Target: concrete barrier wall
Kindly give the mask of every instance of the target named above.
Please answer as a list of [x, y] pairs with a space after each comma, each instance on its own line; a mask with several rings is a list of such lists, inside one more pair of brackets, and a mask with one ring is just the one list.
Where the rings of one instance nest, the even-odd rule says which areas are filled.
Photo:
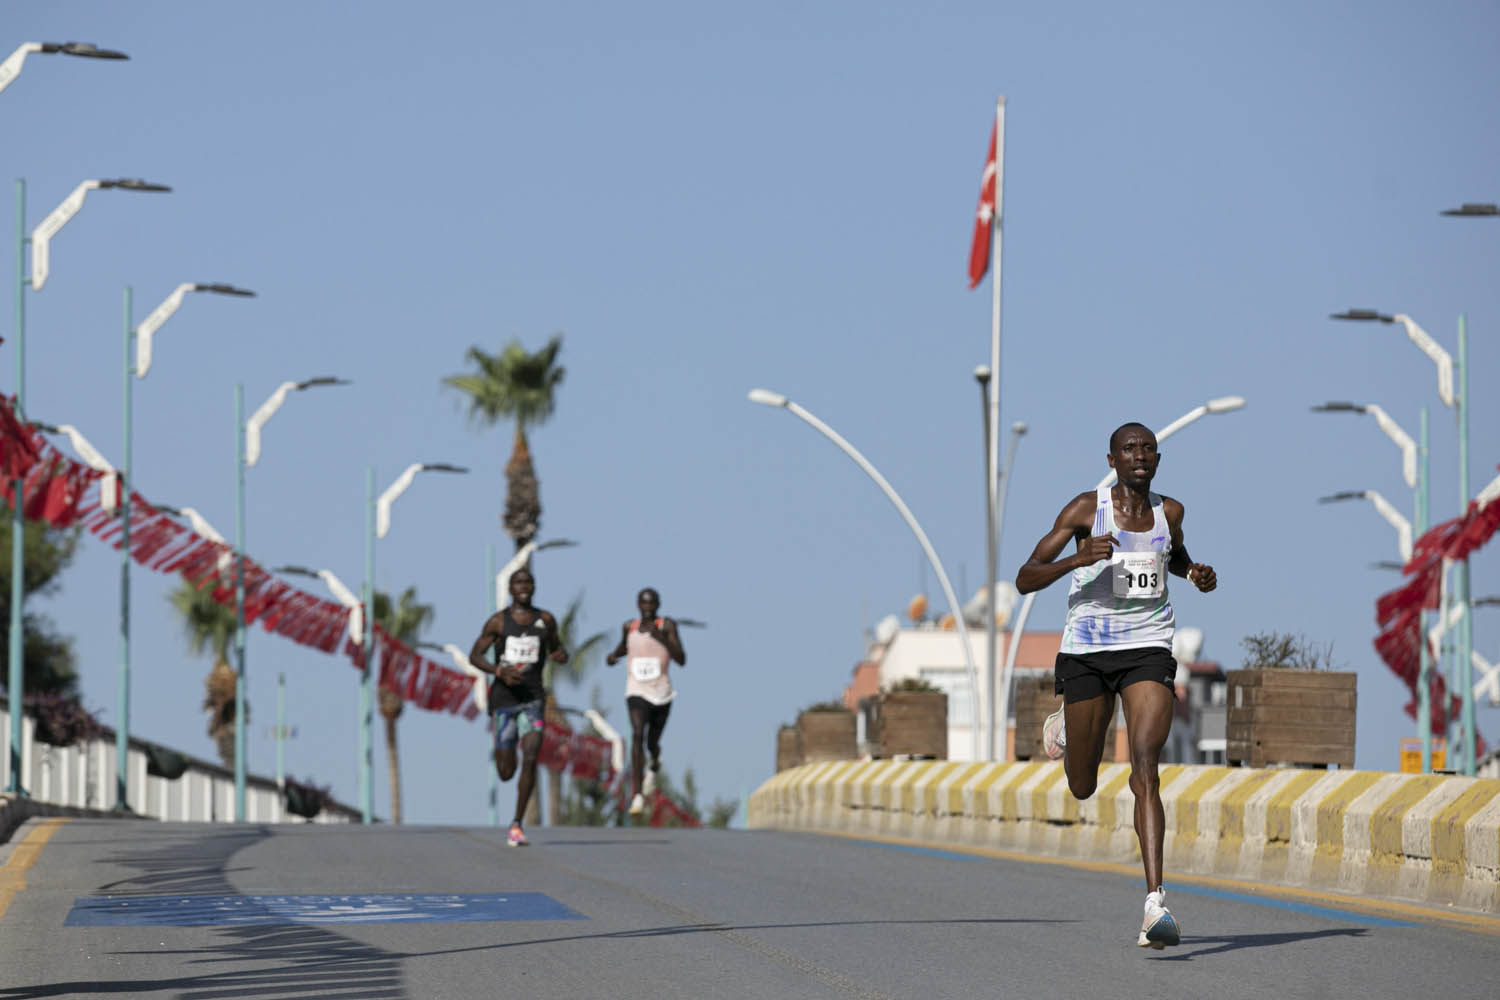
[[[1235, 768], [1195, 765], [1164, 765], [1159, 772], [1166, 819], [1165, 866], [1167, 874], [1187, 872], [1409, 900], [1500, 913], [1500, 780], [1377, 772]], [[836, 832], [998, 848], [1055, 857], [1139, 863], [1128, 764], [1103, 764], [1096, 794], [1082, 803], [1072, 798], [1060, 762], [969, 763], [936, 761], [845, 761], [801, 766], [775, 775], [750, 796], [749, 827]]]

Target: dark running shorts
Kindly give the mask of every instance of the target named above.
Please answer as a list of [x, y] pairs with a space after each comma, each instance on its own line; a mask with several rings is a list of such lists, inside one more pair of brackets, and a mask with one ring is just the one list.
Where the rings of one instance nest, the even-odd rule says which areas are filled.
[[1169, 649], [1158, 647], [1149, 647], [1082, 654], [1058, 654], [1055, 663], [1055, 678], [1054, 693], [1063, 695], [1065, 704], [1085, 701], [1107, 694], [1117, 694], [1125, 687], [1140, 681], [1156, 681], [1172, 688], [1178, 666]]

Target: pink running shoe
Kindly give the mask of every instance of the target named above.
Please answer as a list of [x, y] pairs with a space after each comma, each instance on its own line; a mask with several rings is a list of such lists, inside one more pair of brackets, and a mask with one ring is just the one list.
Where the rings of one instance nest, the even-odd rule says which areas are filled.
[[509, 829], [507, 840], [507, 846], [513, 847], [528, 846], [529, 842], [524, 833], [521, 824], [517, 823], [513, 823]]
[[1049, 759], [1056, 760], [1064, 756], [1066, 744], [1064, 710], [1060, 707], [1057, 711], [1048, 716], [1044, 722], [1042, 739], [1044, 752]]

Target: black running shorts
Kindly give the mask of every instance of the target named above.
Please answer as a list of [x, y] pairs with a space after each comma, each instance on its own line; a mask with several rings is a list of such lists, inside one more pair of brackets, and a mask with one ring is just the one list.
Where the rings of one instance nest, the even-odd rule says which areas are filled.
[[1063, 695], [1065, 704], [1085, 701], [1107, 694], [1118, 694], [1123, 688], [1139, 681], [1156, 681], [1172, 688], [1178, 666], [1169, 649], [1160, 646], [1083, 654], [1058, 653], [1054, 669], [1055, 679], [1054, 693]]

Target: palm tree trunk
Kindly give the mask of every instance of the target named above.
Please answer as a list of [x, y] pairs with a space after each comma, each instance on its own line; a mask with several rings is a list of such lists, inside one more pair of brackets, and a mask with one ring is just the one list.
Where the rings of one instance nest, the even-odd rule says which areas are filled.
[[536, 476], [524, 427], [518, 420], [511, 456], [505, 468], [507, 480], [507, 492], [502, 522], [505, 531], [513, 540], [517, 551], [535, 537], [539, 529], [541, 510], [539, 495], [539, 482]]
[[402, 812], [396, 723], [397, 719], [393, 717], [384, 718], [390, 789], [392, 817], [393, 823], [399, 825], [402, 821]]

